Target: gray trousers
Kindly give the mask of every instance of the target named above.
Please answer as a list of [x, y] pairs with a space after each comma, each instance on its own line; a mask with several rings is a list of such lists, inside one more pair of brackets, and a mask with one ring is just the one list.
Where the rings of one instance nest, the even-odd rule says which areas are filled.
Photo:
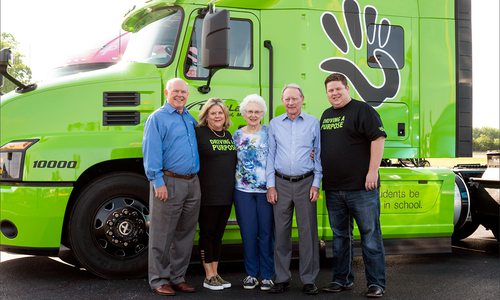
[[294, 206], [295, 210], [299, 239], [299, 272], [300, 278], [303, 284], [307, 284], [314, 283], [318, 275], [320, 269], [318, 231], [317, 233], [316, 203], [311, 203], [309, 196], [310, 189], [312, 185], [313, 178], [312, 176], [297, 182], [289, 182], [276, 176], [276, 187], [278, 195], [278, 201], [273, 207], [275, 227], [275, 278], [276, 283], [286, 282], [291, 280], [290, 264], [292, 252], [291, 230]]
[[149, 275], [149, 283], [152, 289], [157, 288], [164, 284], [178, 284], [185, 281], [184, 277], [188, 267], [190, 260], [199, 213], [201, 194], [199, 181], [197, 176], [190, 180], [174, 178], [165, 176], [164, 177], [168, 193], [168, 199], [165, 203], [154, 196], [154, 190], [152, 184], [150, 186], [150, 213], [148, 271]]

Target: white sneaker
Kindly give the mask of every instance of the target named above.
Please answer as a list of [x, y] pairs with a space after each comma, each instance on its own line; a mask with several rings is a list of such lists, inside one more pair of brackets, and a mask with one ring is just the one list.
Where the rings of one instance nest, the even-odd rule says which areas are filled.
[[258, 287], [259, 283], [258, 281], [255, 277], [249, 276], [248, 276], [244, 279], [243, 280], [243, 285], [244, 289], [254, 289], [257, 285]]
[[261, 284], [260, 289], [264, 291], [270, 290], [274, 285], [274, 282], [272, 280], [268, 279], [263, 279], [261, 282]]

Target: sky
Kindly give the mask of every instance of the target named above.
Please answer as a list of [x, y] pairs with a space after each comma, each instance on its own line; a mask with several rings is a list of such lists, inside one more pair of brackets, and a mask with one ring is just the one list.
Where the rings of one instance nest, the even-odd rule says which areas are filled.
[[[24, 62], [31, 67], [34, 81], [42, 79], [52, 68], [62, 65], [66, 59], [87, 50], [104, 44], [121, 33], [120, 26], [124, 15], [134, 4], [144, 2], [135, 0], [88, 0], [82, 1], [60, 0], [0, 0], [0, 28], [2, 32], [8, 32], [13, 34], [20, 44], [20, 51], [25, 55]], [[473, 127], [480, 127], [485, 126], [499, 128], [499, 34], [499, 0], [472, 0], [473, 67]]]

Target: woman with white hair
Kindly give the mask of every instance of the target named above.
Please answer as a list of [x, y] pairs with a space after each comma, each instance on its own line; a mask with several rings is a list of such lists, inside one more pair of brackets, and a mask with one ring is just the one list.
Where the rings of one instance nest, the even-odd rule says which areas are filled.
[[[274, 256], [273, 252], [274, 240], [273, 208], [271, 204], [267, 202], [266, 193], [266, 163], [268, 151], [268, 127], [260, 124], [266, 112], [266, 104], [261, 96], [253, 94], [245, 97], [240, 106], [240, 111], [245, 120], [247, 125], [239, 129], [234, 133], [233, 137], [237, 152], [236, 181], [234, 194], [236, 215], [243, 243], [245, 268], [248, 276], [243, 281], [243, 288], [248, 289], [253, 289], [260, 284], [260, 290], [269, 290], [273, 286], [274, 266]], [[260, 283], [257, 278], [261, 279]]]

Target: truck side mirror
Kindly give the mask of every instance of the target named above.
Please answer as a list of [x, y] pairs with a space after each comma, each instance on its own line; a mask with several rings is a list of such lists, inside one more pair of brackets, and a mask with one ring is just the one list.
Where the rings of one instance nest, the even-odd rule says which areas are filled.
[[[0, 69], [4, 69], [7, 70], [7, 68], [10, 62], [12, 55], [10, 48], [5, 48], [0, 51]], [[3, 87], [4, 79], [4, 77], [1, 73], [0, 75], [0, 87]]]
[[204, 18], [203, 22], [201, 39], [202, 59], [202, 67], [209, 69], [214, 69], [229, 67], [229, 49], [228, 45], [229, 35], [229, 12], [226, 10], [213, 11], [213, 6], [209, 6], [209, 11]]
[[201, 60], [202, 67], [209, 69], [207, 84], [202, 86], [198, 87], [198, 91], [203, 94], [206, 94], [210, 92], [210, 83], [213, 76], [218, 69], [229, 67], [229, 48], [228, 44], [229, 36], [229, 11], [223, 10], [215, 11], [213, 3], [209, 3], [203, 22], [201, 40], [201, 49], [202, 53]]
[[12, 57], [12, 52], [10, 48], [4, 48], [0, 50], [0, 65], [9, 65], [9, 63]]
[[5, 48], [0, 50], [0, 87], [3, 86], [3, 78], [4, 76], [18, 87], [17, 89], [16, 87], [16, 92], [21, 93], [23, 93], [31, 91], [35, 89], [36, 89], [37, 85], [33, 84], [25, 85], [9, 74], [7, 70], [11, 59], [12, 57], [12, 52], [10, 48]]

